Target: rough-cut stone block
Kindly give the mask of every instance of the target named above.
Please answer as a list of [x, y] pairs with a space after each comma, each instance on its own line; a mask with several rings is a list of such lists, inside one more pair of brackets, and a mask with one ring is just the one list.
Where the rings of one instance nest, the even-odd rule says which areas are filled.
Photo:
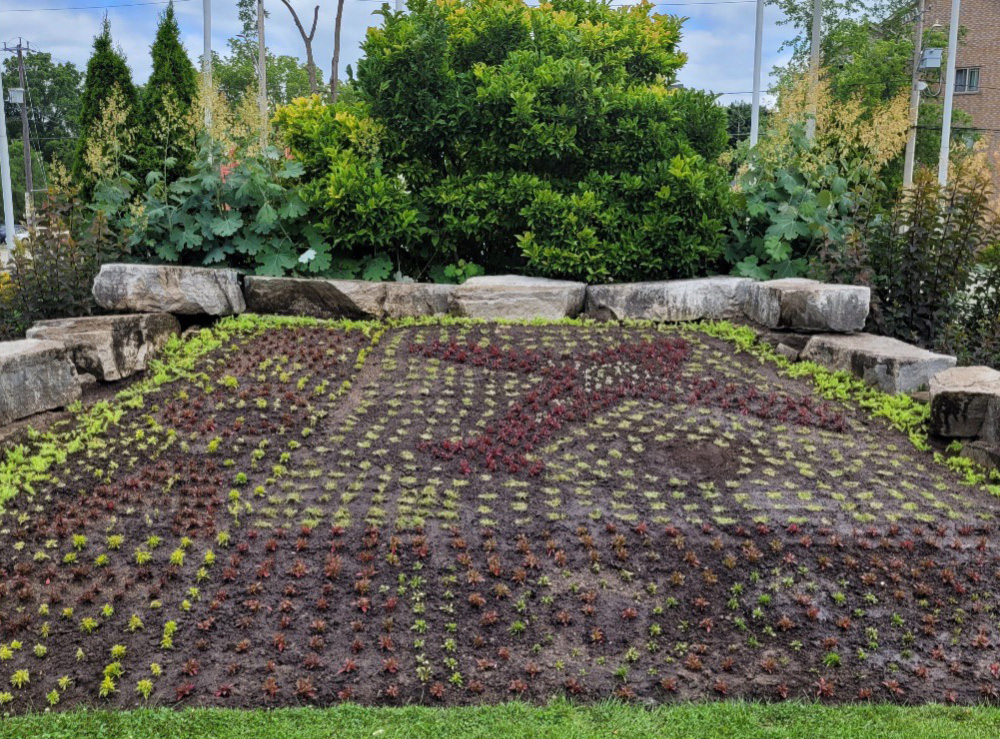
[[747, 289], [752, 281], [746, 278], [732, 277], [710, 277], [701, 279], [615, 284], [588, 286], [586, 308], [588, 314], [617, 320], [636, 319], [670, 322], [694, 321], [703, 319], [716, 320], [741, 316]]
[[846, 371], [888, 393], [910, 392], [928, 385], [931, 377], [956, 365], [956, 358], [931, 352], [895, 339], [870, 334], [838, 335], [823, 334], [812, 337], [800, 356], [803, 360], [812, 361], [837, 371]]
[[546, 319], [558, 319], [577, 316], [583, 308], [587, 286], [583, 283], [513, 275], [473, 277], [451, 291], [450, 310], [457, 315], [490, 320], [503, 319], [515, 320]]
[[996, 469], [1000, 469], [1000, 445], [985, 441], [972, 441], [964, 444], [961, 452], [961, 456], [972, 460], [977, 464], [989, 470]]
[[448, 313], [451, 295], [456, 286], [447, 284], [391, 282], [385, 284], [386, 294], [383, 309], [386, 317], [395, 318], [440, 315]]
[[247, 308], [251, 312], [265, 314], [301, 315], [322, 318], [377, 318], [382, 316], [386, 293], [385, 283], [350, 280], [341, 280], [247, 276], [243, 282]]
[[41, 412], [65, 406], [81, 398], [81, 391], [74, 366], [61, 343], [52, 341], [25, 339], [0, 343], [0, 425]]
[[930, 431], [935, 435], [947, 438], [976, 438], [981, 436], [988, 439], [996, 435], [996, 430], [985, 426], [987, 418], [994, 419], [1000, 417], [997, 411], [1000, 407], [1000, 373], [990, 367], [957, 367], [937, 374], [930, 381], [931, 414]]
[[27, 331], [28, 339], [45, 339], [60, 342], [67, 350], [80, 375], [89, 374], [100, 380], [113, 381], [127, 377], [146, 368], [146, 362], [160, 352], [170, 338], [180, 332], [179, 322], [173, 315], [165, 313], [150, 313], [72, 318], [40, 321]]
[[769, 328], [780, 328], [811, 331], [843, 333], [861, 331], [864, 327], [870, 308], [870, 291], [868, 287], [828, 284], [806, 279], [791, 278], [753, 283], [748, 286], [744, 312], [752, 320]]
[[107, 264], [102, 266], [93, 286], [93, 294], [98, 304], [107, 310], [129, 312], [162, 312], [186, 315], [205, 315], [218, 316], [242, 313], [246, 309], [237, 270], [136, 264]]

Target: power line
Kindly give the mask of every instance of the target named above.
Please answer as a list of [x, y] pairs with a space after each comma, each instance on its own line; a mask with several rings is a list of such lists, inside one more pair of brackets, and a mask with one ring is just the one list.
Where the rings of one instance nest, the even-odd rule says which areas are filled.
[[113, 5], [95, 5], [63, 7], [23, 8], [0, 9], [0, 13], [19, 13], [34, 12], [106, 9], [126, 8], [146, 6], [166, 5], [172, 2], [189, 2], [193, 0], [152, 0], [148, 1]]

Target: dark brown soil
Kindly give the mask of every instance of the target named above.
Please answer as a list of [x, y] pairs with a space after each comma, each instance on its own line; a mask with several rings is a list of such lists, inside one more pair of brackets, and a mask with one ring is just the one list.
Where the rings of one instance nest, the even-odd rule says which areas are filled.
[[360, 332], [323, 326], [269, 330], [237, 337], [204, 360], [186, 379], [149, 390], [113, 428], [7, 504], [0, 525], [0, 693], [10, 693], [3, 710], [17, 712], [88, 705], [126, 708], [148, 704], [229, 706], [496, 702], [515, 697], [541, 701], [557, 694], [659, 701], [727, 696], [780, 699], [994, 702], [1000, 688], [996, 584], [1000, 571], [993, 497], [960, 481], [897, 433], [854, 408], [822, 404], [809, 387], [714, 339], [690, 333], [601, 327], [430, 326], [387, 331], [358, 370], [357, 355], [370, 341]]

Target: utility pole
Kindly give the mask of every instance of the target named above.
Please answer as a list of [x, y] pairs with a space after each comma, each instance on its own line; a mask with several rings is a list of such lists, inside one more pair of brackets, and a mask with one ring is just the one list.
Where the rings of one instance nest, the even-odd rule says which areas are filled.
[[961, 0], [952, 0], [946, 63], [945, 70], [945, 93], [939, 158], [938, 179], [941, 186], [947, 186], [950, 152], [952, 119], [956, 64], [958, 47], [958, 33], [960, 22], [960, 10]]
[[204, 123], [206, 131], [210, 131], [212, 122], [211, 102], [212, 96], [212, 64], [211, 19], [211, 0], [203, 0], [203, 40], [204, 44], [203, 59], [203, 81], [205, 100]]
[[764, 0], [756, 0], [756, 19], [753, 76], [753, 93], [751, 115], [750, 148], [756, 146], [759, 136], [760, 96], [761, 88], [762, 45]]
[[261, 149], [265, 148], [267, 144], [268, 108], [266, 66], [265, 23], [264, 0], [257, 0], [258, 59], [259, 75], [259, 105], [261, 120]]
[[818, 105], [817, 98], [819, 79], [822, 18], [822, 0], [813, 0], [813, 11], [810, 54], [810, 112], [811, 116], [807, 123], [806, 131], [807, 139], [811, 140], [815, 136], [816, 124], [816, 117], [818, 113]]
[[404, 0], [395, 0], [395, 9], [397, 13], [399, 13], [403, 11], [404, 4]]
[[5, 52], [17, 54], [18, 61], [19, 83], [21, 92], [20, 113], [22, 128], [22, 137], [25, 180], [25, 220], [30, 226], [33, 215], [33, 197], [34, 191], [29, 126], [26, 75], [24, 63], [24, 51], [31, 51], [30, 44], [25, 44], [19, 37], [17, 47], [9, 47], [5, 42], [4, 47]]
[[911, 188], [913, 181], [913, 174], [915, 162], [915, 154], [919, 117], [919, 107], [921, 98], [920, 77], [920, 64], [922, 57], [922, 48], [925, 6], [925, 0], [918, 0], [914, 33], [914, 50], [909, 111], [910, 121], [904, 159], [903, 184], [905, 188]]
[[3, 208], [6, 231], [6, 242], [8, 250], [8, 257], [12, 254], [15, 246], [14, 235], [15, 228], [14, 219], [13, 200], [5, 108], [5, 99], [3, 89], [2, 73], [0, 75], [0, 176], [3, 192]]

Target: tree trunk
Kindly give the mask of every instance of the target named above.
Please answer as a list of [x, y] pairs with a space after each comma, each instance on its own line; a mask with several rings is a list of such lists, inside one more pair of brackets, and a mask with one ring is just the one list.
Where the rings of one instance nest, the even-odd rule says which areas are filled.
[[310, 32], [307, 34], [301, 22], [297, 13], [289, 0], [282, 0], [282, 2], [290, 12], [305, 46], [307, 60], [306, 64], [309, 77], [310, 89], [312, 94], [318, 93], [318, 80], [316, 67], [313, 54], [312, 45], [316, 32], [320, 7], [317, 5], [314, 10], [314, 16]]
[[338, 95], [339, 75], [339, 64], [341, 40], [341, 28], [344, 4], [344, 0], [338, 0], [337, 10], [335, 24], [334, 53], [333, 51], [332, 68], [330, 81], [331, 97], [331, 103], [335, 103]]

